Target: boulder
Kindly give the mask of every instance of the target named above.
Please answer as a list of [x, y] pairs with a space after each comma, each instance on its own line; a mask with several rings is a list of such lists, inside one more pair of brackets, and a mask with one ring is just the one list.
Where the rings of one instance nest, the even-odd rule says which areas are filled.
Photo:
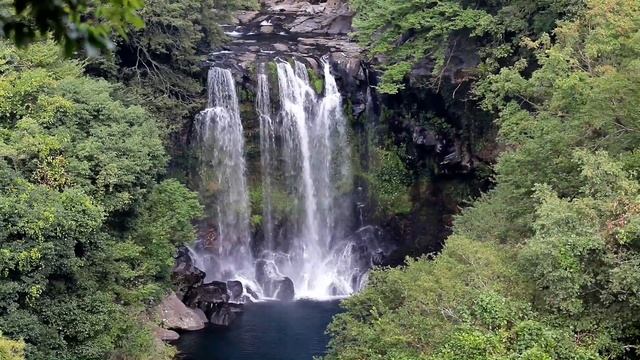
[[163, 328], [176, 330], [193, 331], [203, 329], [206, 322], [192, 309], [188, 307], [178, 298], [174, 292], [171, 292], [157, 307], [156, 311], [160, 319]]
[[198, 317], [201, 320], [205, 323], [206, 323], [209, 321], [206, 315], [202, 309], [196, 308], [197, 309], [192, 309], [194, 312]]
[[166, 342], [175, 341], [179, 339], [180, 335], [176, 332], [174, 331], [158, 327], [153, 330], [154, 337], [164, 342]]
[[243, 300], [242, 296], [244, 292], [244, 288], [242, 283], [239, 281], [227, 281], [227, 283], [226, 283], [228, 291], [230, 295], [230, 301], [239, 302]]
[[261, 286], [265, 296], [268, 297], [272, 297], [282, 301], [290, 301], [294, 299], [295, 294], [293, 281], [289, 278], [284, 276], [279, 273], [277, 267], [274, 262], [261, 259], [256, 262], [256, 280]]
[[210, 316], [210, 321], [213, 325], [222, 326], [229, 326], [237, 316], [235, 311], [233, 309], [229, 304], [226, 303], [219, 306], [214, 313]]
[[183, 246], [178, 249], [175, 259], [175, 264], [172, 270], [171, 279], [178, 298], [183, 299], [185, 295], [189, 290], [202, 284], [205, 277], [205, 273], [194, 265], [194, 260], [192, 259], [190, 250], [187, 247]]
[[187, 306], [200, 309], [209, 316], [214, 312], [216, 305], [228, 302], [230, 298], [227, 288], [227, 283], [225, 282], [214, 281], [214, 282], [207, 283], [195, 288], [192, 288], [186, 295], [184, 301]]
[[295, 296], [294, 283], [289, 277], [285, 277], [281, 280], [276, 281], [277, 285], [277, 289], [275, 293], [276, 298], [281, 301], [292, 301]]

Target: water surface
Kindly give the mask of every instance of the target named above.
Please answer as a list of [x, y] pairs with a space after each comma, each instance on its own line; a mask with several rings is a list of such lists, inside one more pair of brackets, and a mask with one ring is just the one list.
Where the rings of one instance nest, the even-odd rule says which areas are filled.
[[269, 302], [246, 305], [244, 313], [228, 328], [210, 327], [200, 331], [183, 334], [177, 344], [184, 360], [310, 360], [315, 356], [323, 355], [329, 339], [324, 332], [333, 315], [339, 312], [339, 301], [320, 302], [304, 300], [289, 303]]

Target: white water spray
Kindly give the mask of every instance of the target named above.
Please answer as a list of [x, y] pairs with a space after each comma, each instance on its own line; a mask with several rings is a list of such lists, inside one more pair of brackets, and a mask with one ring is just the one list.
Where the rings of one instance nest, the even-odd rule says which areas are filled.
[[215, 200], [213, 208], [215, 213], [216, 227], [210, 230], [201, 245], [207, 250], [204, 257], [208, 257], [203, 269], [207, 274], [207, 279], [230, 280], [234, 278], [252, 276], [253, 264], [250, 248], [249, 221], [249, 206], [244, 155], [244, 138], [234, 80], [229, 69], [211, 68], [208, 75], [208, 108], [201, 112], [196, 121], [196, 127], [201, 163], [200, 167], [201, 193], [213, 195]]
[[[346, 121], [342, 111], [341, 96], [328, 64], [324, 64], [325, 95], [319, 98], [310, 83], [307, 68], [297, 61], [292, 64], [285, 62], [277, 63], [278, 87], [281, 107], [277, 123], [281, 146], [262, 153], [263, 159], [282, 158], [283, 178], [288, 182], [285, 190], [290, 197], [297, 200], [298, 215], [288, 232], [289, 238], [283, 241], [287, 246], [279, 248], [265, 248], [266, 257], [276, 265], [279, 272], [293, 280], [297, 297], [320, 298], [348, 295], [356, 291], [361, 267], [353, 266], [353, 244], [346, 239], [346, 230], [351, 219], [349, 198], [341, 192], [348, 192], [352, 183], [349, 146], [346, 134]], [[271, 169], [263, 169], [263, 176], [276, 176], [272, 169], [280, 167], [271, 165]], [[269, 118], [265, 118], [260, 128], [267, 128], [273, 121]], [[263, 189], [268, 204], [272, 195], [267, 189]], [[269, 225], [265, 224], [265, 234], [269, 233]], [[259, 87], [269, 90], [268, 85]]]

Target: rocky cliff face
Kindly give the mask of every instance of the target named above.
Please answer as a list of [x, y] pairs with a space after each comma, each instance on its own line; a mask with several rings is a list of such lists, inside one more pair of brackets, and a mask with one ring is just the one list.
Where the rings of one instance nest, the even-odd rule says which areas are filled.
[[235, 23], [225, 27], [226, 34], [234, 39], [227, 47], [215, 55], [224, 55], [228, 50], [235, 54], [224, 58], [235, 60], [234, 64], [243, 67], [249, 66], [259, 58], [271, 59], [276, 58], [297, 57], [310, 59], [310, 64], [319, 57], [329, 55], [331, 62], [357, 67], [361, 51], [357, 45], [351, 41], [348, 35], [351, 30], [351, 24], [354, 14], [349, 8], [345, 1], [337, 0], [310, 3], [306, 1], [284, 0], [264, 0], [260, 11], [245, 11], [237, 13]]
[[[367, 194], [361, 194], [362, 215], [364, 222], [381, 225], [388, 239], [400, 246], [390, 263], [400, 262], [408, 254], [414, 255], [439, 250], [461, 201], [475, 195], [488, 185], [484, 171], [495, 157], [494, 130], [490, 120], [477, 113], [477, 108], [469, 96], [468, 70], [477, 65], [478, 59], [474, 58], [473, 44], [460, 44], [451, 55], [449, 63], [435, 87], [424, 86], [431, 76], [433, 64], [426, 60], [413, 71], [406, 90], [397, 95], [383, 96], [376, 93], [376, 67], [365, 60], [362, 49], [350, 38], [354, 14], [345, 0], [262, 0], [260, 10], [238, 12], [233, 22], [223, 27], [230, 41], [209, 54], [208, 64], [233, 69], [240, 96], [240, 109], [246, 136], [249, 183], [259, 183], [259, 124], [255, 108], [256, 79], [259, 65], [274, 61], [295, 59], [305, 63], [321, 81], [321, 61], [328, 61], [337, 80], [352, 127], [352, 142], [356, 148], [354, 161], [360, 162], [359, 168], [367, 172], [370, 147], [389, 142], [406, 152], [404, 159], [415, 180], [411, 188], [412, 212], [404, 215], [380, 217], [375, 202], [367, 201]], [[365, 193], [368, 189], [365, 176], [355, 186]], [[206, 232], [207, 223], [200, 227]]]
[[369, 68], [362, 58], [362, 49], [348, 36], [352, 30], [352, 20], [355, 14], [349, 8], [346, 0], [305, 1], [295, 0], [261, 0], [261, 10], [253, 11], [243, 11], [236, 13], [233, 23], [224, 26], [224, 30], [230, 41], [226, 45], [210, 54], [208, 62], [236, 70], [236, 78], [250, 93], [252, 84], [255, 80], [256, 64], [268, 62], [277, 59], [286, 60], [294, 58], [305, 63], [317, 73], [321, 72], [320, 64], [322, 60], [329, 61], [340, 85], [341, 91], [353, 108], [355, 116], [359, 116], [365, 111], [367, 100], [367, 89], [371, 82]]

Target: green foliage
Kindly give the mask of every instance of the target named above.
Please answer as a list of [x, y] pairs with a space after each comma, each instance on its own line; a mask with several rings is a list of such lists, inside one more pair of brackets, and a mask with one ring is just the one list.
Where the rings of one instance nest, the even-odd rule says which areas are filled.
[[147, 199], [142, 203], [129, 241], [118, 244], [115, 249], [118, 254], [129, 266], [122, 274], [128, 284], [141, 284], [137, 291], [133, 292], [134, 297], [128, 301], [134, 302], [147, 301], [152, 297], [160, 295], [168, 283], [170, 271], [174, 264], [173, 256], [176, 246], [192, 242], [195, 238], [195, 232], [191, 220], [201, 217], [203, 213], [202, 207], [198, 201], [197, 194], [187, 189], [176, 180], [166, 180], [153, 188]]
[[[294, 215], [297, 204], [296, 200], [289, 194], [281, 190], [278, 186], [274, 186], [271, 190], [271, 204], [270, 202], [272, 216], [277, 219], [287, 219]], [[252, 214], [251, 220], [255, 228], [262, 223], [262, 210], [264, 207], [264, 197], [262, 185], [255, 185], [250, 188], [249, 197]]]
[[83, 49], [90, 54], [96, 54], [100, 50], [112, 48], [113, 44], [110, 39], [114, 31], [124, 36], [127, 28], [131, 25], [139, 28], [144, 25], [143, 21], [136, 12], [143, 7], [143, 0], [63, 0], [59, 1], [49, 0], [26, 0], [16, 1], [2, 0], [0, 4], [0, 24], [2, 28], [2, 35], [6, 36], [19, 45], [25, 45], [34, 41], [38, 38], [51, 34], [55, 40], [63, 45], [67, 56], [77, 49]]
[[[117, 100], [119, 88], [104, 81], [93, 80], [82, 76], [82, 67], [76, 62], [62, 59], [54, 44], [45, 41], [20, 51], [4, 43], [0, 44], [0, 185], [0, 327], [6, 336], [25, 340], [28, 359], [104, 359], [126, 351], [125, 347], [143, 348], [142, 343], [152, 344], [150, 336], [139, 338], [121, 330], [140, 326], [137, 314], [160, 294], [166, 283], [175, 243], [192, 240], [195, 234], [190, 222], [202, 212], [194, 194], [172, 179], [157, 185], [167, 160], [160, 136], [161, 132], [150, 114], [138, 106], [128, 106]], [[129, 354], [128, 359], [145, 358]]]
[[126, 37], [118, 39], [117, 48], [112, 57], [105, 59], [96, 59], [89, 69], [92, 73], [124, 83], [128, 89], [135, 102], [144, 103], [149, 110], [160, 119], [164, 128], [171, 132], [182, 129], [183, 122], [190, 121], [196, 112], [204, 108], [206, 101], [206, 94], [201, 80], [203, 63], [206, 54], [214, 45], [218, 45], [226, 39], [218, 24], [229, 20], [230, 11], [240, 8], [252, 8], [257, 6], [255, 0], [236, 0], [232, 1], [220, 0], [183, 0], [178, 2], [170, 0], [146, 0], [144, 8], [138, 13], [146, 25], [140, 29], [132, 29]]
[[501, 140], [507, 146], [496, 166], [497, 186], [456, 219], [454, 231], [442, 253], [436, 257], [408, 261], [406, 268], [375, 271], [367, 290], [345, 302], [346, 312], [338, 316], [330, 327], [334, 338], [327, 359], [612, 359], [633, 358], [640, 334], [640, 251], [640, 182], [637, 174], [640, 119], [636, 104], [640, 94], [640, 3], [634, 0], [591, 0], [584, 13], [571, 22], [562, 23], [551, 36], [523, 40], [522, 44], [536, 54], [535, 65], [524, 59], [481, 81], [477, 89], [485, 109], [496, 112]]
[[491, 70], [495, 68], [499, 61], [510, 55], [513, 47], [522, 36], [536, 34], [552, 29], [556, 20], [563, 14], [573, 13], [581, 7], [581, 2], [570, 0], [541, 0], [531, 1], [527, 0], [513, 1], [501, 0], [486, 2], [459, 0], [409, 0], [350, 0], [357, 14], [354, 24], [356, 29], [356, 37], [368, 50], [371, 57], [381, 57], [383, 61], [383, 74], [379, 90], [384, 93], [394, 94], [404, 88], [404, 79], [417, 63], [426, 58], [434, 62], [433, 71], [434, 85], [439, 85], [443, 74], [451, 59], [452, 52], [457, 50], [464, 38], [471, 38], [480, 45], [479, 53], [484, 61], [482, 69]]
[[[487, 201], [503, 203], [497, 210], [500, 218], [511, 219], [513, 226], [504, 228], [516, 238], [531, 232], [534, 200], [531, 196], [536, 183], [544, 182], [565, 198], [575, 195], [582, 186], [579, 176], [581, 170], [573, 155], [574, 149], [580, 147], [605, 150], [614, 155], [625, 154], [636, 149], [640, 142], [633, 129], [640, 122], [633, 99], [640, 97], [640, 82], [637, 57], [640, 46], [637, 37], [628, 27], [618, 27], [618, 21], [622, 24], [632, 22], [638, 10], [634, 2], [610, 1], [606, 4], [593, 3], [584, 19], [561, 26], [556, 31], [559, 40], [552, 46], [547, 36], [536, 42], [525, 42], [528, 46], [539, 48], [538, 57], [539, 69], [531, 76], [526, 78], [525, 62], [502, 70], [481, 83], [477, 91], [484, 99], [484, 106], [499, 113], [500, 136], [505, 145], [517, 149], [502, 155], [496, 170], [498, 186]], [[604, 54], [599, 49], [606, 43], [622, 44], [619, 51]], [[606, 18], [611, 11], [610, 6], [620, 12], [614, 20]], [[602, 30], [614, 28], [607, 39], [601, 38]]]
[[24, 360], [24, 342], [20, 341], [14, 341], [4, 338], [0, 332], [0, 359], [7, 360]]
[[316, 71], [311, 68], [306, 69], [308, 72], [310, 83], [312, 87], [315, 91], [318, 94], [322, 94], [324, 89], [324, 79], [317, 74]]
[[434, 259], [409, 260], [404, 268], [379, 270], [372, 272], [368, 286], [361, 294], [344, 301], [345, 313], [337, 315], [330, 327], [333, 337], [327, 359], [508, 359], [521, 358], [544, 359], [599, 359], [589, 342], [575, 344], [569, 329], [548, 327], [523, 299], [529, 299], [531, 294], [529, 285], [512, 265], [514, 253], [510, 249], [491, 244], [481, 244], [463, 237], [453, 236], [442, 253]]
[[409, 186], [411, 183], [411, 176], [405, 165], [398, 155], [397, 151], [376, 148], [373, 157], [370, 171], [365, 175], [368, 181], [372, 192], [381, 210], [388, 214], [405, 214], [411, 212], [412, 206], [409, 191]]

